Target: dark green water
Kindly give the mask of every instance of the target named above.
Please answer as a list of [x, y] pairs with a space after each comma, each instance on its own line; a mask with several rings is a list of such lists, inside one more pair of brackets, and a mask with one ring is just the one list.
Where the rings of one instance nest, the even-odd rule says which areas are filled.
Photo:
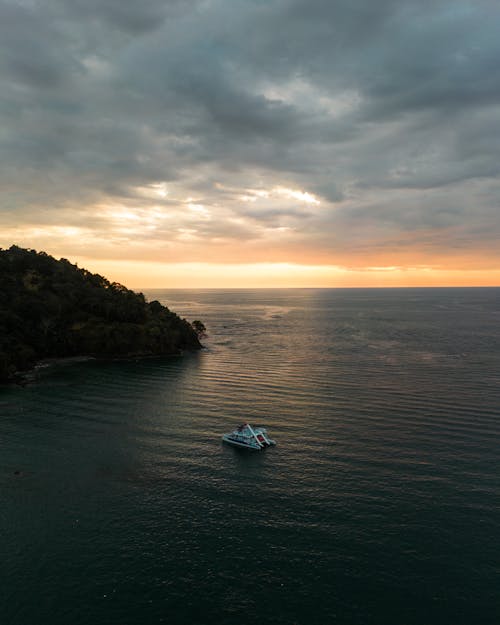
[[[211, 333], [203, 353], [183, 357], [127, 363], [83, 364], [40, 370], [29, 387], [0, 389], [0, 621], [2, 625], [265, 624], [487, 625], [500, 623], [500, 289], [407, 289], [403, 290], [164, 291], [146, 293], [189, 319], [202, 318]], [[262, 453], [242, 452], [221, 444], [221, 435], [243, 421], [266, 426], [279, 445]]]

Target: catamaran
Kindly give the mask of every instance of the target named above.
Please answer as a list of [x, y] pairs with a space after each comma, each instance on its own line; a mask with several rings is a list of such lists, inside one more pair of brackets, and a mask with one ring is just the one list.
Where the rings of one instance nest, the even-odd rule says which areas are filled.
[[237, 446], [253, 450], [261, 450], [267, 447], [276, 445], [275, 441], [268, 438], [266, 429], [258, 427], [254, 428], [249, 424], [245, 423], [236, 428], [233, 432], [223, 435], [222, 440], [227, 443]]

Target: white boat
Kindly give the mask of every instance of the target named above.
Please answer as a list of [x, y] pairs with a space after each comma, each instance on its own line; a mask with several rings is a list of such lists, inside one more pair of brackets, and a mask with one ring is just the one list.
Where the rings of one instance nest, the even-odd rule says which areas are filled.
[[241, 425], [232, 432], [223, 435], [222, 440], [227, 443], [239, 447], [255, 450], [261, 450], [267, 447], [276, 445], [275, 441], [268, 438], [266, 429], [257, 427], [253, 428], [250, 424], [246, 423]]

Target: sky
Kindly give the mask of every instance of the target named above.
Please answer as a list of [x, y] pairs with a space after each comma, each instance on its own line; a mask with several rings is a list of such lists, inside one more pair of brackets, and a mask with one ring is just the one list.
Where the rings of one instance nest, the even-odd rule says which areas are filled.
[[485, 0], [0, 0], [0, 248], [15, 244], [60, 256], [130, 287], [280, 287], [500, 285], [500, 3]]

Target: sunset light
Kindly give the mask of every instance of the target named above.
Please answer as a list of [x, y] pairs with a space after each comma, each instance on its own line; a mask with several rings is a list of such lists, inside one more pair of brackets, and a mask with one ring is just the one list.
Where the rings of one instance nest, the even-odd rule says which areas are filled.
[[[489, 5], [467, 3], [463, 11], [441, 2], [430, 15], [416, 2], [365, 15], [369, 5], [348, 17], [342, 8], [313, 2], [304, 15], [293, 2], [247, 3], [234, 5], [224, 0], [214, 3], [194, 2], [195, 10], [154, 1], [150, 9], [121, 9], [110, 23], [111, 6], [94, 16], [69, 4], [59, 17], [31, 3], [12, 5], [7, 22], [13, 26], [2, 81], [3, 166], [1, 171], [0, 248], [15, 244], [74, 260], [135, 286], [220, 286], [339, 286], [500, 284], [499, 145], [493, 138], [500, 112], [492, 67], [499, 58]], [[29, 22], [30, 50], [44, 50], [43, 58], [25, 50], [23, 30], [15, 37], [15, 28]], [[370, 25], [370, 37], [364, 36], [365, 17]], [[251, 44], [249, 32], [259, 34]]]

